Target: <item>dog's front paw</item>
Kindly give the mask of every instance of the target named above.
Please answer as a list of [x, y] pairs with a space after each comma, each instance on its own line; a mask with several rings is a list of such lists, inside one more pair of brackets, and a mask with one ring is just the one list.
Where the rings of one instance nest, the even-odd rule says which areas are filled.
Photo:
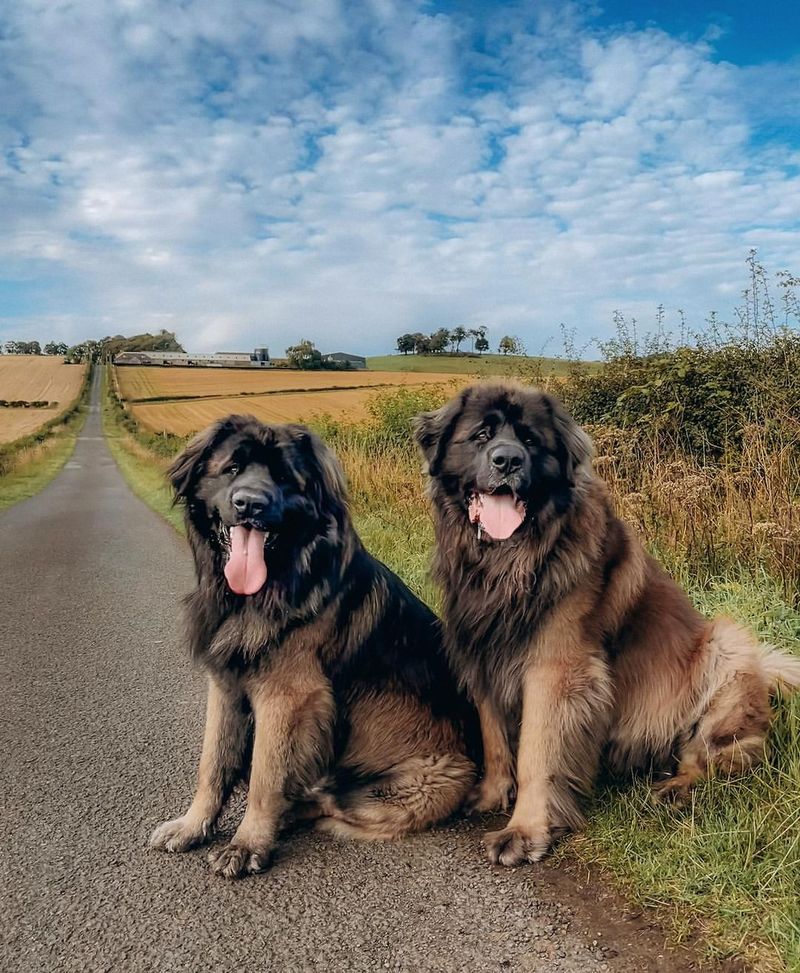
[[473, 812], [483, 812], [506, 811], [510, 806], [514, 797], [514, 780], [509, 777], [486, 777], [476, 784], [467, 800], [467, 808]]
[[195, 822], [185, 815], [178, 818], [164, 822], [154, 830], [149, 840], [150, 848], [172, 852], [184, 852], [206, 841], [210, 837], [212, 830], [210, 822], [206, 821]]
[[526, 862], [537, 862], [545, 856], [551, 844], [551, 833], [548, 827], [532, 828], [511, 825], [501, 831], [489, 832], [484, 835], [483, 842], [489, 861], [493, 864], [499, 864], [509, 867], [517, 866]]
[[239, 878], [263, 871], [270, 865], [271, 855], [269, 850], [259, 850], [232, 842], [219, 849], [212, 850], [207, 857], [212, 871], [216, 874], [226, 878]]

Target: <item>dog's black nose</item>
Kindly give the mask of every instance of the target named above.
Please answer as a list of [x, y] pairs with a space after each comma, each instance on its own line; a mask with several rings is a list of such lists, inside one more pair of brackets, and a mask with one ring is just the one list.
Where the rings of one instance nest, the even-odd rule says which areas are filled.
[[237, 513], [244, 519], [252, 519], [259, 520], [264, 514], [268, 505], [267, 499], [264, 495], [251, 490], [240, 488], [232, 495], [231, 500], [232, 505]]
[[499, 443], [492, 448], [489, 454], [489, 459], [493, 467], [499, 472], [505, 475], [518, 471], [522, 467], [525, 455], [522, 447], [513, 443]]

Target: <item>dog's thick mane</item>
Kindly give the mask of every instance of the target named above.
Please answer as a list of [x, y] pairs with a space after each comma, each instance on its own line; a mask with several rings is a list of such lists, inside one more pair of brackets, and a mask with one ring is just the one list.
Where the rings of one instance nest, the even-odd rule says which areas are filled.
[[173, 465], [169, 473], [176, 492], [176, 502], [183, 502], [187, 532], [195, 563], [198, 585], [185, 600], [189, 645], [192, 656], [215, 668], [250, 665], [271, 645], [285, 638], [292, 630], [319, 616], [343, 587], [345, 577], [364, 551], [350, 521], [345, 484], [327, 449], [312, 433], [299, 426], [286, 427], [304, 452], [312, 473], [308, 485], [320, 516], [319, 529], [299, 546], [279, 548], [269, 557], [270, 583], [256, 594], [245, 597], [232, 593], [224, 580], [222, 552], [214, 539], [215, 525], [208, 517], [203, 504], [196, 499], [197, 488], [206, 471], [207, 459], [230, 437], [261, 441], [267, 428], [250, 416], [230, 416], [195, 439]]
[[204, 506], [195, 496], [210, 456], [230, 435], [270, 435], [270, 429], [250, 417], [232, 417], [216, 425], [192, 443], [174, 463], [171, 474], [176, 494], [184, 502], [187, 530], [196, 565], [197, 587], [185, 600], [189, 648], [193, 657], [210, 671], [244, 671], [268, 666], [274, 649], [294, 639], [299, 651], [306, 645], [319, 646], [320, 661], [335, 684], [353, 678], [352, 666], [365, 684], [387, 687], [401, 680], [405, 689], [425, 698], [435, 712], [460, 712], [464, 702], [454, 696], [455, 686], [440, 650], [441, 628], [434, 614], [408, 591], [398, 577], [365, 550], [349, 517], [347, 492], [340, 466], [333, 455], [317, 437], [300, 426], [272, 427], [272, 432], [288, 437], [290, 449], [297, 445], [304, 451], [303, 495], [313, 499], [320, 516], [317, 530], [299, 541], [268, 551], [269, 582], [255, 595], [242, 596], [232, 593], [224, 579], [222, 553], [213, 540], [214, 526], [204, 512]]
[[[521, 676], [529, 646], [531, 633], [546, 620], [552, 609], [590, 574], [590, 567], [604, 556], [595, 527], [615, 519], [610, 499], [602, 483], [592, 478], [574, 495], [567, 511], [557, 515], [544, 511], [528, 520], [519, 534], [500, 544], [482, 542], [462, 511], [432, 490], [436, 546], [431, 573], [444, 592], [445, 646], [448, 652], [458, 652], [460, 672], [474, 691], [487, 690], [489, 685], [504, 687], [508, 704], [518, 696]], [[503, 646], [503, 650], [487, 658], [487, 645]]]
[[[499, 544], [480, 540], [474, 524], [468, 521], [461, 497], [442, 472], [448, 446], [460, 416], [469, 401], [471, 389], [444, 409], [419, 418], [415, 434], [427, 460], [436, 542], [431, 572], [444, 592], [445, 646], [452, 659], [458, 658], [457, 671], [473, 692], [487, 691], [489, 686], [502, 687], [509, 707], [518, 695], [532, 632], [545, 621], [555, 606], [590, 575], [592, 567], [609, 555], [599, 539], [613, 536], [623, 545], [625, 539], [610, 527], [616, 518], [607, 488], [591, 469], [592, 443], [553, 398], [540, 393], [550, 416], [554, 417], [567, 480], [556, 501], [549, 499], [539, 505], [529, 505], [527, 519], [513, 536]], [[504, 396], [512, 405], [518, 393], [530, 395], [532, 390], [506, 384], [477, 387], [484, 396]], [[492, 653], [490, 646], [503, 647]]]
[[190, 540], [197, 568], [198, 586], [185, 600], [190, 651], [192, 656], [214, 666], [227, 667], [239, 656], [240, 665], [251, 663], [272, 644], [276, 644], [287, 637], [292, 630], [310, 622], [328, 607], [342, 587], [354, 561], [364, 551], [348, 522], [348, 528], [341, 535], [316, 538], [300, 550], [295, 564], [282, 572], [258, 593], [245, 597], [233, 594], [224, 581], [219, 554], [212, 546], [210, 538], [199, 533], [194, 527], [190, 528]]

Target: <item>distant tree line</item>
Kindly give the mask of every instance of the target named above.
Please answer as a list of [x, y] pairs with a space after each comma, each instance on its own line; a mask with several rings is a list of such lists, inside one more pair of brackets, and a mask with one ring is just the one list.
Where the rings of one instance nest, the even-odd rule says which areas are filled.
[[68, 352], [68, 347], [66, 343], [62, 342], [48, 342], [43, 349], [38, 341], [22, 341], [8, 340], [2, 347], [2, 352], [9, 355], [66, 355]]
[[110, 359], [121, 351], [184, 351], [173, 332], [162, 330], [155, 334], [145, 333], [128, 337], [121, 335], [107, 336], [98, 340], [90, 339], [69, 347], [65, 342], [50, 341], [42, 347], [39, 341], [23, 341], [9, 340], [0, 348], [0, 352], [10, 355], [34, 355], [63, 356], [68, 363], [77, 363]]
[[[396, 347], [399, 352], [406, 355], [410, 353], [423, 355], [436, 354], [460, 354], [460, 345], [470, 338], [470, 352], [477, 351], [479, 355], [489, 350], [489, 343], [486, 336], [488, 329], [485, 325], [468, 329], [460, 326], [453, 329], [441, 328], [427, 335], [420, 332], [404, 334], [398, 337]], [[499, 342], [498, 351], [503, 354], [512, 354], [519, 355], [526, 354], [520, 338], [506, 335]]]

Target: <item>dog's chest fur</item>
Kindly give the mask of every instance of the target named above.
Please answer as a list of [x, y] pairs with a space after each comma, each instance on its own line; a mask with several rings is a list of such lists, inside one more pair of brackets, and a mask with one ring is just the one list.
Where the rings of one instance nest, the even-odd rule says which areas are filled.
[[473, 696], [491, 698], [509, 713], [519, 706], [523, 674], [529, 662], [537, 634], [576, 585], [593, 585], [600, 551], [585, 541], [584, 519], [605, 516], [604, 504], [579, 505], [566, 515], [542, 523], [526, 524], [521, 534], [510, 542], [497, 543], [480, 539], [473, 525], [467, 522], [460, 510], [437, 509], [437, 550], [434, 562], [434, 574], [444, 591], [445, 646], [453, 666], [465, 687]]

